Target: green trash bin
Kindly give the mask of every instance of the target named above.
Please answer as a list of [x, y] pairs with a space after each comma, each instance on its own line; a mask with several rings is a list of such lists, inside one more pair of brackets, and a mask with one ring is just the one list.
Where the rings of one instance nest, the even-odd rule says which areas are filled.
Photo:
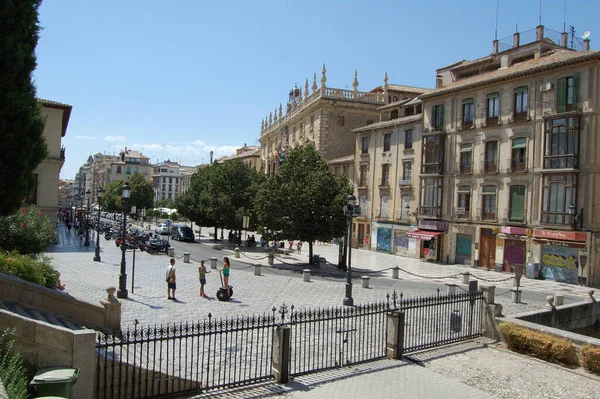
[[76, 383], [79, 373], [79, 369], [55, 367], [50, 368], [45, 368], [38, 371], [30, 384], [34, 389], [36, 398], [52, 396], [56, 397], [71, 398], [71, 391], [72, 385]]

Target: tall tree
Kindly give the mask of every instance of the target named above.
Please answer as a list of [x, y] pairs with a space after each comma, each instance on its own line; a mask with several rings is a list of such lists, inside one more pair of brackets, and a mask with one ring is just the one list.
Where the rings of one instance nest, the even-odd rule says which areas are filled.
[[152, 182], [145, 179], [141, 173], [135, 172], [129, 181], [130, 189], [130, 198], [128, 202], [130, 210], [132, 206], [136, 206], [137, 210], [141, 212], [141, 209], [150, 209], [153, 205], [154, 191]]
[[32, 80], [32, 75], [37, 65], [35, 51], [37, 45], [39, 28], [38, 10], [42, 0], [0, 0], [0, 138], [0, 152], [2, 156], [0, 163], [0, 216], [10, 215], [19, 209], [24, 197], [33, 191], [36, 181], [33, 172], [47, 154], [43, 132], [45, 122], [41, 113], [41, 108], [36, 98], [36, 90]]
[[102, 205], [103, 205], [105, 210], [109, 212], [122, 212], [122, 188], [124, 184], [124, 179], [120, 179], [109, 182], [105, 188], [104, 194], [101, 200]]
[[292, 149], [275, 176], [269, 179], [256, 197], [256, 207], [258, 218], [259, 230], [267, 240], [274, 239], [303, 240], [309, 243], [309, 262], [313, 261], [313, 244], [315, 240], [326, 241], [345, 235], [346, 221], [343, 211], [347, 196], [352, 193], [353, 188], [346, 176], [336, 176], [327, 163], [311, 145]]

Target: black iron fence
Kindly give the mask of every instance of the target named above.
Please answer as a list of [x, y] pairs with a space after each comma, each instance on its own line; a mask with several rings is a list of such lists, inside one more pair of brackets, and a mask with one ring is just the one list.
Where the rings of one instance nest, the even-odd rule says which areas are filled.
[[[455, 295], [441, 295], [438, 289], [438, 294], [426, 297], [406, 298], [395, 293], [387, 296], [385, 301], [350, 307], [331, 307], [299, 310], [284, 305], [268, 314], [215, 320], [210, 314], [205, 322], [139, 327], [108, 334], [98, 333], [97, 343], [96, 398], [144, 398], [189, 391], [201, 391], [235, 386], [272, 379], [275, 366], [274, 353], [290, 353], [286, 360], [290, 377], [378, 359], [385, 357], [389, 334], [396, 335], [398, 327], [403, 333], [402, 352], [406, 353], [472, 338], [482, 335], [482, 292], [467, 292]], [[289, 346], [274, 348], [282, 344], [274, 341], [276, 329], [289, 328]], [[391, 313], [401, 313], [403, 322], [396, 327], [388, 325]]]

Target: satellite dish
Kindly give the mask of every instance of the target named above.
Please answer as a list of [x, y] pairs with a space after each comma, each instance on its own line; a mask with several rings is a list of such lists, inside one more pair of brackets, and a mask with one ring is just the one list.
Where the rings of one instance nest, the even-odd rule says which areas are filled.
[[589, 37], [591, 33], [589, 30], [587, 30], [583, 33], [582, 37], [584, 40], [589, 38]]

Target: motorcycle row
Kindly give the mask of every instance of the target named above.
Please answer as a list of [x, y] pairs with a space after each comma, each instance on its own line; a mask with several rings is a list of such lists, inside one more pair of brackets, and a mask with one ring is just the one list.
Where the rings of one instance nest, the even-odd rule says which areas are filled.
[[[156, 237], [150, 232], [146, 232], [130, 224], [126, 227], [125, 243], [126, 249], [136, 249], [147, 252], [151, 254], [168, 253], [169, 244], [166, 240]], [[117, 222], [109, 222], [111, 223], [100, 222], [98, 228], [101, 234], [104, 234], [104, 239], [109, 240], [114, 239], [117, 247], [120, 247], [123, 243], [123, 233], [122, 224]]]

